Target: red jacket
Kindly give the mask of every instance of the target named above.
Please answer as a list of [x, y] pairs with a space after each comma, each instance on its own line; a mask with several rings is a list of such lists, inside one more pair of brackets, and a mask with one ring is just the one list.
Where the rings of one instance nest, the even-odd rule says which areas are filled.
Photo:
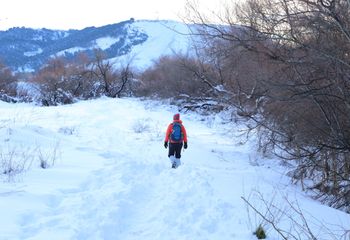
[[174, 122], [175, 123], [176, 122], [181, 124], [181, 130], [183, 137], [183, 142], [187, 142], [187, 135], [185, 127], [182, 125], [182, 121], [180, 120], [174, 120], [173, 123], [172, 123], [169, 124], [167, 129], [165, 138], [165, 142], [168, 142], [170, 140], [171, 143], [175, 143], [170, 139], [171, 132], [172, 134], [172, 128]]

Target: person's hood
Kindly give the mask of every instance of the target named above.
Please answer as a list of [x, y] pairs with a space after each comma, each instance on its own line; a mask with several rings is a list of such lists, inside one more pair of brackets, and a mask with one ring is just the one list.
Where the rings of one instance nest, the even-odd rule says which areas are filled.
[[173, 120], [173, 123], [178, 123], [182, 124], [182, 120]]
[[180, 120], [180, 114], [178, 113], [173, 116], [173, 120]]

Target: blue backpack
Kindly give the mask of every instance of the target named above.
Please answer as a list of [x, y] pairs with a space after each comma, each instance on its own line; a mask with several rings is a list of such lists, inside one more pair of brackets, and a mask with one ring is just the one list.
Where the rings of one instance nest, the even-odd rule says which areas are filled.
[[175, 142], [181, 142], [182, 140], [182, 136], [181, 125], [182, 124], [174, 122], [176, 123], [173, 123], [173, 126], [171, 136], [171, 140]]

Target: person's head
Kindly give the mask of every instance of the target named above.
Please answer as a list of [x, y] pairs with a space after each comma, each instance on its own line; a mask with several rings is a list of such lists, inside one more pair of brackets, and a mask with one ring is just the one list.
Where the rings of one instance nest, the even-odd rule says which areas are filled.
[[180, 120], [180, 114], [178, 113], [173, 116], [173, 120]]

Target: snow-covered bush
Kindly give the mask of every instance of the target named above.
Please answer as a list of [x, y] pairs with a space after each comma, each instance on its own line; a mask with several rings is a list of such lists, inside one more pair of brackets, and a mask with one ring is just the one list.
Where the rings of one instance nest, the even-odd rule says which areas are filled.
[[60, 154], [59, 143], [56, 143], [56, 145], [48, 149], [42, 149], [38, 148], [37, 155], [40, 165], [41, 168], [46, 169], [54, 166], [55, 162], [60, 158]]
[[148, 118], [144, 119], [140, 119], [133, 123], [132, 128], [135, 133], [139, 133], [148, 132], [150, 131], [150, 125], [151, 119]]
[[5, 178], [5, 180], [9, 182], [16, 181], [18, 177], [22, 175], [24, 172], [30, 168], [35, 158], [35, 149], [31, 148], [27, 148], [12, 146], [9, 145], [5, 148], [0, 148], [0, 163], [1, 173]]
[[63, 127], [59, 128], [58, 132], [62, 133], [66, 135], [73, 135], [77, 133], [77, 127], [75, 126], [65, 126], [67, 127]]
[[25, 172], [31, 168], [34, 162], [38, 161], [41, 168], [45, 169], [54, 166], [55, 163], [60, 157], [59, 143], [50, 148], [45, 149], [37, 147], [26, 147], [17, 145], [10, 144], [5, 147], [0, 148], [0, 174], [6, 181], [11, 182], [18, 180]]

